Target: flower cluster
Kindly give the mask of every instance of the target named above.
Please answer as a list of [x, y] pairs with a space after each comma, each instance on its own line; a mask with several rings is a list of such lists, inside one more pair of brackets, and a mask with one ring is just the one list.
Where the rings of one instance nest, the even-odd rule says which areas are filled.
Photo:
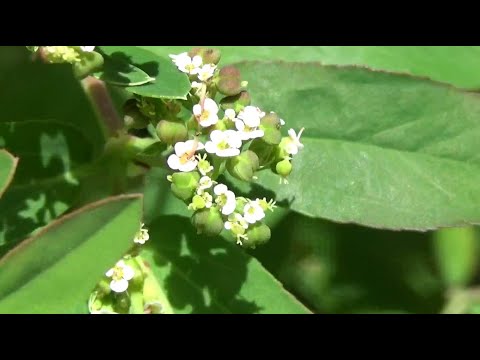
[[[83, 53], [89, 53], [94, 51], [95, 46], [43, 46], [42, 49], [45, 58], [48, 62], [53, 63], [65, 63], [63, 62], [72, 63], [81, 62], [81, 57]], [[38, 51], [39, 47], [33, 47], [33, 51]]]
[[[191, 89], [188, 100], [181, 104], [190, 110], [192, 117], [185, 122], [179, 119], [161, 120], [156, 127], [160, 139], [172, 146], [173, 151], [167, 159], [168, 167], [175, 172], [168, 176], [173, 193], [187, 204], [189, 210], [195, 211], [191, 219], [198, 232], [208, 235], [217, 235], [223, 230], [229, 231], [236, 240], [237, 244], [252, 247], [265, 242], [270, 238], [270, 230], [263, 222], [267, 211], [274, 211], [275, 201], [264, 199], [249, 199], [235, 194], [233, 190], [220, 180], [229, 175], [243, 181], [257, 180], [256, 171], [269, 168], [281, 176], [281, 182], [287, 183], [286, 179], [292, 170], [291, 158], [303, 148], [300, 138], [304, 129], [297, 134], [294, 129], [288, 130], [288, 136], [282, 138], [281, 129], [286, 122], [273, 112], [267, 113], [251, 103], [250, 96], [246, 90], [247, 82], [241, 80], [240, 72], [234, 66], [227, 66], [220, 69], [217, 65], [220, 59], [219, 52], [212, 49], [196, 48], [192, 51], [170, 56], [178, 70], [188, 75], [191, 82]], [[219, 93], [222, 97], [218, 102], [214, 99]], [[142, 107], [147, 110], [147, 104]]]
[[143, 245], [148, 241], [150, 237], [147, 229], [141, 224], [140, 228], [135, 236], [133, 240], [134, 246], [133, 250], [116, 263], [114, 267], [106, 271], [105, 278], [101, 280], [91, 295], [88, 304], [89, 311], [93, 314], [110, 314], [129, 313], [160, 314], [165, 312], [165, 308], [164, 304], [161, 300], [163, 297], [160, 289], [146, 262], [138, 255], [138, 246]]

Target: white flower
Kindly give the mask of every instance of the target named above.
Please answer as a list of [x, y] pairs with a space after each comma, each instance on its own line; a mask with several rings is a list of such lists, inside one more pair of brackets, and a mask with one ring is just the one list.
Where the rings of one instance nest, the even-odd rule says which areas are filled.
[[200, 178], [197, 192], [198, 193], [200, 194], [204, 192], [204, 190], [211, 188], [213, 185], [213, 180], [208, 176], [202, 176], [204, 177]]
[[202, 176], [205, 176], [212, 172], [214, 169], [214, 168], [207, 159], [207, 154], [202, 155], [204, 156], [198, 155], [195, 157], [199, 160], [198, 165], [198, 169]]
[[245, 230], [248, 229], [248, 223], [240, 213], [234, 213], [228, 216], [228, 220], [225, 222], [224, 226], [226, 230], [236, 230], [236, 225], [238, 225]]
[[242, 120], [235, 120], [235, 125], [238, 131], [238, 136], [244, 141], [257, 138], [260, 138], [264, 136], [264, 131], [259, 129], [255, 127], [253, 128], [246, 125], [245, 124]]
[[134, 243], [141, 244], [141, 245], [145, 244], [145, 242], [149, 240], [149, 235], [148, 230], [144, 228], [144, 223], [142, 223], [141, 226], [140, 230], [137, 233], [134, 239]]
[[241, 154], [239, 149], [242, 145], [242, 141], [239, 135], [236, 131], [232, 130], [227, 130], [223, 131], [219, 130], [215, 130], [211, 132], [210, 137], [211, 141], [208, 141], [205, 145], [205, 150], [209, 153], [215, 154], [220, 157], [232, 157]]
[[218, 112], [219, 108], [215, 101], [209, 98], [206, 98], [203, 104], [203, 109], [201, 104], [194, 105], [193, 110], [194, 115], [196, 116], [199, 123], [202, 127], [208, 127], [217, 123], [218, 121]]
[[291, 141], [288, 142], [286, 146], [286, 151], [291, 155], [295, 155], [297, 154], [299, 150], [303, 149], [304, 145], [300, 142], [300, 138], [304, 130], [304, 128], [302, 128], [297, 135], [294, 129], [289, 129], [288, 133]]
[[193, 75], [197, 73], [203, 62], [201, 57], [197, 55], [192, 58], [189, 56], [187, 52], [176, 55], [169, 55], [172, 59], [175, 64], [180, 71]]
[[280, 121], [280, 125], [283, 126], [285, 125], [285, 121], [282, 119], [278, 120]]
[[215, 201], [219, 206], [223, 215], [228, 215], [232, 214], [235, 210], [236, 206], [236, 199], [235, 195], [232, 191], [228, 190], [227, 186], [223, 184], [219, 184], [214, 187], [214, 192], [217, 197]]
[[115, 267], [111, 269], [106, 272], [106, 276], [112, 278], [112, 280], [110, 283], [110, 287], [112, 291], [119, 293], [126, 291], [128, 287], [128, 281], [134, 277], [134, 270], [130, 266], [126, 265], [124, 261], [121, 260], [116, 263]]
[[256, 200], [254, 201], [249, 201], [244, 207], [244, 218], [248, 223], [253, 224], [261, 220], [265, 217], [265, 213], [263, 209], [259, 203], [260, 202]]
[[265, 116], [265, 112], [262, 112], [258, 107], [250, 106], [246, 106], [238, 115], [237, 117], [242, 120], [245, 124], [246, 125], [252, 128], [254, 128], [260, 125], [260, 120]]
[[170, 168], [174, 170], [179, 170], [182, 172], [189, 172], [194, 170], [197, 166], [198, 162], [195, 156], [195, 151], [204, 149], [204, 145], [198, 141], [192, 140], [188, 140], [190, 141], [176, 143], [174, 148], [175, 150], [175, 154], [170, 155], [167, 162]]
[[226, 109], [225, 112], [225, 117], [230, 120], [235, 121], [236, 117], [236, 114], [234, 110], [232, 109]]
[[81, 50], [85, 52], [93, 52], [95, 48], [95, 46], [80, 46]]
[[210, 79], [213, 75], [216, 69], [216, 65], [208, 64], [206, 64], [197, 70], [197, 75], [199, 80], [203, 82], [205, 82]]

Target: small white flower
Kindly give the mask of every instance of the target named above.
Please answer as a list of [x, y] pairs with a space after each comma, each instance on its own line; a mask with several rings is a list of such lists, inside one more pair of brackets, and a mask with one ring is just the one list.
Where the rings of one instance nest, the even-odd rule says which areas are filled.
[[209, 98], [206, 98], [203, 104], [203, 109], [201, 104], [194, 105], [193, 110], [193, 114], [196, 116], [199, 123], [202, 127], [208, 127], [213, 125], [218, 122], [218, 112], [219, 108], [215, 101]]
[[128, 287], [128, 281], [134, 277], [134, 270], [130, 266], [126, 265], [124, 261], [120, 259], [116, 264], [114, 268], [112, 268], [106, 272], [106, 276], [112, 278], [112, 280], [110, 283], [110, 287], [112, 291], [119, 293], [126, 291]]
[[234, 110], [232, 109], [226, 109], [225, 112], [225, 117], [230, 120], [235, 121], [236, 117], [236, 114]]
[[211, 188], [213, 185], [213, 180], [208, 176], [203, 176], [201, 179], [200, 177], [197, 193], [201, 194], [205, 190]]
[[257, 200], [253, 201], [249, 201], [244, 207], [244, 218], [248, 223], [253, 224], [261, 220], [265, 217], [265, 213], [263, 209]]
[[207, 159], [207, 154], [202, 155], [204, 156], [198, 155], [195, 157], [199, 160], [198, 165], [198, 169], [202, 176], [206, 176], [214, 170], [214, 168]]
[[205, 145], [205, 150], [209, 153], [215, 154], [220, 157], [232, 157], [241, 154], [239, 149], [242, 145], [242, 141], [239, 135], [236, 131], [232, 130], [227, 130], [223, 131], [219, 130], [215, 130], [211, 132], [210, 137], [211, 141], [208, 141]]
[[185, 52], [177, 55], [169, 55], [179, 70], [185, 73], [193, 75], [197, 73], [203, 62], [201, 57], [197, 55], [192, 58], [188, 55], [189, 54]]
[[179, 142], [175, 144], [175, 154], [170, 155], [167, 161], [167, 163], [171, 169], [175, 170], [179, 170], [182, 172], [189, 172], [194, 170], [197, 166], [198, 162], [195, 156], [194, 156], [196, 151], [204, 149], [204, 145], [197, 141], [193, 140], [189, 140], [185, 142]]
[[282, 119], [278, 120], [280, 121], [280, 125], [283, 126], [285, 125], [285, 121]]
[[205, 207], [210, 209], [213, 204], [213, 199], [212, 195], [207, 192], [203, 192], [199, 195], [204, 199], [205, 203]]
[[95, 48], [95, 46], [80, 46], [81, 50], [85, 52], [93, 52]]
[[238, 225], [245, 230], [248, 229], [249, 224], [248, 223], [240, 213], [234, 213], [228, 216], [228, 220], [225, 222], [224, 226], [226, 230], [236, 230], [235, 226]]
[[205, 82], [210, 79], [213, 75], [216, 69], [216, 65], [208, 64], [206, 64], [197, 70], [197, 75], [199, 80], [203, 82]]
[[235, 120], [235, 125], [238, 131], [238, 134], [241, 139], [241, 140], [246, 141], [251, 139], [260, 138], [264, 136], [264, 131], [257, 128], [256, 127], [252, 128], [246, 125], [245, 124], [242, 120]]
[[145, 242], [149, 240], [149, 234], [147, 229], [143, 227], [146, 224], [142, 223], [141, 226], [140, 230], [137, 233], [134, 239], [134, 243], [141, 244], [141, 245], [145, 244]]
[[260, 120], [265, 116], [265, 112], [262, 112], [258, 107], [250, 106], [246, 106], [238, 115], [237, 117], [242, 120], [245, 124], [246, 125], [252, 128], [254, 128], [260, 125]]
[[235, 210], [236, 206], [236, 199], [235, 195], [232, 191], [228, 190], [227, 186], [223, 184], [219, 184], [214, 187], [214, 192], [217, 197], [215, 201], [221, 209], [222, 215], [228, 215], [232, 214]]
[[288, 133], [290, 137], [290, 140], [286, 146], [286, 151], [291, 155], [295, 155], [297, 154], [299, 150], [303, 149], [304, 145], [300, 142], [300, 138], [304, 130], [304, 128], [302, 128], [297, 135], [294, 129], [289, 129]]

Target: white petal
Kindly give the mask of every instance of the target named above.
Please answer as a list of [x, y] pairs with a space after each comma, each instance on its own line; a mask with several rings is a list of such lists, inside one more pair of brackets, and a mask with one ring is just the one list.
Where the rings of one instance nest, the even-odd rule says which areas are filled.
[[179, 170], [183, 172], [188, 172], [193, 171], [196, 167], [198, 163], [196, 160], [194, 161], [189, 161], [184, 164], [180, 165]]
[[122, 269], [125, 265], [125, 264], [124, 260], [119, 260], [116, 264], [117, 267], [122, 267]]
[[200, 67], [201, 66], [203, 61], [202, 62], [202, 57], [197, 55], [195, 56], [194, 56], [192, 60], [192, 64], [196, 67]]
[[243, 121], [241, 120], [236, 120], [235, 122], [235, 126], [237, 130], [241, 132], [244, 131], [245, 127], [245, 125]]
[[227, 192], [228, 190], [227, 186], [223, 184], [219, 184], [215, 186], [214, 191], [215, 195], [219, 196]]
[[112, 277], [114, 272], [114, 271], [113, 267], [112, 269], [109, 269], [106, 273], [105, 275], [108, 277]]
[[168, 166], [172, 169], [174, 170], [178, 170], [181, 164], [180, 163], [180, 159], [177, 155], [173, 154], [171, 155], [170, 155], [167, 161]]
[[208, 141], [205, 145], [205, 150], [209, 153], [215, 154], [217, 150], [217, 148], [215, 144], [211, 141]]
[[248, 223], [253, 224], [256, 222], [256, 219], [253, 214], [246, 212], [244, 214], [244, 218]]
[[220, 157], [234, 157], [239, 155], [240, 154], [240, 150], [238, 149], [226, 149], [224, 150], [217, 150], [216, 155]]
[[183, 142], [180, 142], [176, 143], [174, 148], [175, 150], [175, 154], [180, 157], [186, 153], [186, 152], [190, 151], [192, 147], [191, 144], [189, 147], [188, 143]]
[[81, 50], [85, 52], [90, 52], [94, 51], [95, 47], [96, 46], [80, 46]]
[[217, 114], [218, 112], [218, 106], [215, 101], [210, 98], [206, 98], [204, 104], [204, 109], [205, 109], [211, 113]]
[[123, 279], [127, 280], [127, 281], [132, 279], [134, 277], [135, 273], [134, 269], [131, 267], [127, 265], [126, 265], [123, 270]]
[[117, 281], [116, 280], [112, 280], [110, 283], [110, 287], [112, 291], [119, 293], [121, 293], [127, 290], [128, 286], [128, 281], [124, 279], [121, 279]]
[[297, 137], [296, 133], [294, 129], [289, 129], [288, 131], [288, 135], [293, 139], [291, 140], [296, 140], [297, 138]]
[[202, 112], [202, 108], [200, 104], [196, 104], [195, 106], [194, 104], [193, 110], [193, 114], [196, 116], [200, 116]]
[[223, 132], [219, 130], [213, 130], [210, 135], [210, 140], [211, 138], [212, 142], [217, 143], [221, 142], [224, 138], [225, 136]]
[[232, 226], [232, 223], [230, 222], [225, 222], [224, 227], [226, 230], [231, 230]]
[[232, 109], [228, 109], [226, 110], [225, 111], [225, 115], [228, 119], [232, 120], [234, 119], [236, 115], [234, 110]]
[[260, 138], [264, 136], [264, 131], [262, 130], [255, 130], [250, 133], [250, 139]]
[[210, 113], [210, 115], [207, 120], [210, 124], [210, 126], [216, 124], [218, 121], [218, 115], [216, 114]]

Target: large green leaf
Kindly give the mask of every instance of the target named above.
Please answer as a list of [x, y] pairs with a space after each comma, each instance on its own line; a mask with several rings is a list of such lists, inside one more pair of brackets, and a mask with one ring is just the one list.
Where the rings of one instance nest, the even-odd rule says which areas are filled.
[[12, 180], [18, 161], [19, 160], [5, 150], [0, 149], [0, 198], [6, 190], [8, 186]]
[[480, 99], [477, 94], [464, 92], [426, 80], [350, 67], [321, 66], [317, 64], [261, 63], [244, 63], [239, 66], [248, 81], [254, 103], [260, 106], [266, 111], [276, 111], [286, 120], [287, 126], [297, 129], [306, 128], [302, 140], [306, 148], [293, 160], [294, 168], [289, 185], [279, 185], [277, 176], [267, 172], [261, 175], [259, 183], [275, 191], [279, 199], [289, 203], [292, 209], [307, 215], [342, 222], [352, 222], [380, 228], [422, 230], [480, 222], [480, 163], [478, 139], [480, 132]]
[[24, 238], [33, 230], [44, 225], [70, 207], [78, 193], [79, 186], [85, 167], [103, 151], [105, 132], [79, 82], [74, 76], [70, 65], [51, 65], [26, 63], [19, 65], [12, 70], [0, 73], [0, 147], [6, 147], [21, 159], [15, 177], [10, 187], [0, 201], [0, 245], [12, 240]]
[[[410, 73], [415, 75], [426, 76], [438, 81], [447, 82], [460, 87], [476, 89], [480, 88], [480, 72], [478, 65], [480, 58], [480, 47], [476, 46], [214, 46], [222, 51], [222, 63], [224, 64], [247, 60], [259, 60], [270, 61], [274, 60], [307, 62], [312, 61], [319, 61], [324, 64], [343, 65], [356, 65], [367, 66], [373, 69]], [[190, 46], [147, 46], [143, 48], [162, 55], [175, 54], [190, 50]]]
[[129, 63], [141, 69], [155, 80], [143, 85], [125, 87], [129, 92], [143, 96], [156, 98], [185, 99], [191, 87], [188, 77], [183, 73], [179, 71], [170, 59], [163, 57], [144, 49], [133, 46], [101, 46], [102, 52], [114, 59]]
[[104, 273], [133, 245], [133, 239], [141, 221], [142, 201], [141, 195], [129, 195], [111, 198], [92, 204], [66, 216], [47, 227], [34, 237], [24, 242], [4, 257], [0, 262], [0, 313], [88, 313], [87, 306], [88, 296]]
[[157, 218], [150, 226], [150, 245], [143, 250], [142, 255], [149, 263], [175, 312], [180, 313], [310, 313], [307, 309], [283, 288], [281, 284], [254, 258], [245, 253], [243, 249], [220, 238], [209, 238], [197, 235], [188, 218], [177, 216], [165, 216]]

